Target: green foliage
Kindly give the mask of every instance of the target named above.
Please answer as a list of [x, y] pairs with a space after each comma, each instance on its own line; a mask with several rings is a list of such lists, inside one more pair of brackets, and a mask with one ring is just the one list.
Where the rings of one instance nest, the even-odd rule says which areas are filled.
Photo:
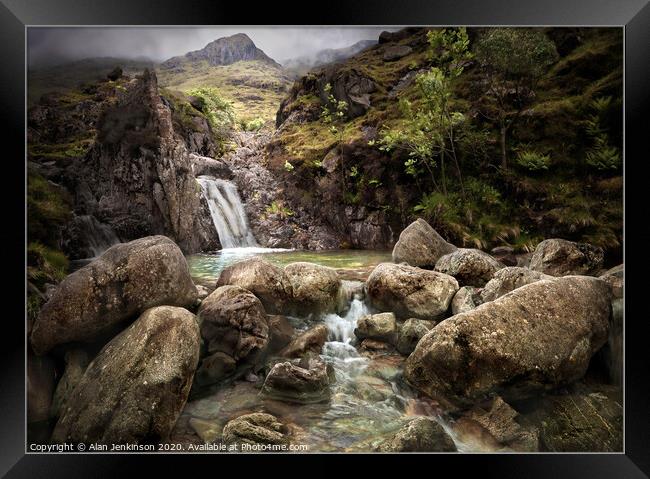
[[477, 60], [485, 66], [507, 78], [526, 79], [540, 78], [546, 71], [549, 65], [555, 62], [559, 57], [554, 44], [546, 36], [543, 32], [528, 28], [512, 28], [492, 28], [480, 38], [476, 45], [475, 51]]
[[285, 170], [289, 172], [293, 171], [294, 170], [294, 166], [287, 160], [285, 160], [284, 167]]
[[61, 252], [46, 246], [39, 242], [32, 242], [28, 244], [27, 252], [28, 280], [41, 289], [47, 283], [56, 283], [64, 279], [67, 273], [69, 264], [67, 257]]
[[235, 122], [235, 114], [231, 102], [222, 97], [215, 88], [203, 87], [188, 90], [188, 94], [197, 98], [200, 110], [206, 117], [216, 140], [223, 148], [229, 138]]
[[342, 141], [343, 130], [341, 125], [345, 120], [348, 108], [347, 102], [342, 100], [337, 100], [331, 91], [332, 89], [331, 84], [327, 83], [324, 88], [324, 90], [327, 96], [327, 101], [321, 108], [321, 113], [320, 117], [325, 124], [329, 125], [331, 133], [339, 135], [339, 142]]
[[548, 154], [544, 154], [534, 151], [524, 149], [517, 152], [516, 161], [517, 165], [531, 172], [536, 172], [549, 169], [551, 162], [550, 156]]
[[71, 199], [65, 190], [49, 182], [41, 175], [31, 169], [28, 171], [27, 190], [28, 235], [31, 241], [38, 240], [51, 247], [56, 247], [56, 232], [61, 229], [71, 217]]
[[285, 219], [289, 217], [294, 215], [294, 212], [289, 208], [285, 206], [282, 202], [278, 201], [273, 201], [266, 209], [267, 214], [271, 214], [278, 215], [280, 218]]
[[619, 149], [611, 144], [607, 130], [603, 125], [605, 116], [610, 108], [612, 99], [608, 96], [594, 99], [590, 104], [590, 108], [591, 112], [585, 122], [586, 133], [593, 143], [586, 153], [585, 158], [586, 164], [597, 170], [617, 170], [621, 165], [621, 155]]
[[264, 125], [264, 118], [259, 117], [249, 120], [240, 120], [240, 128], [244, 131], [259, 131]]

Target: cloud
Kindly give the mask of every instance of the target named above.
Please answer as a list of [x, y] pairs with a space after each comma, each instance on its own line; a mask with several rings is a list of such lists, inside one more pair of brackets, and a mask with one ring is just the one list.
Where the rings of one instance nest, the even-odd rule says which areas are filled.
[[31, 27], [28, 30], [28, 60], [31, 67], [61, 63], [68, 61], [94, 57], [141, 58], [148, 58], [155, 61], [162, 61], [172, 57], [203, 48], [206, 44], [218, 38], [238, 33], [245, 33], [269, 56], [279, 62], [302, 56], [310, 56], [323, 49], [346, 47], [361, 40], [377, 39], [382, 30], [396, 30], [396, 28], [364, 27], [182, 27], [175, 28], [159, 27]]

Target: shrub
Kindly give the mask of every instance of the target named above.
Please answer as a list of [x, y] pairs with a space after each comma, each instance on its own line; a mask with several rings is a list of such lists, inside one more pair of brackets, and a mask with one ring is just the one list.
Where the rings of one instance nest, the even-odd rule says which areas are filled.
[[526, 150], [518, 152], [516, 159], [517, 165], [529, 171], [534, 172], [548, 170], [551, 163], [550, 155], [546, 154], [542, 154], [534, 151]]
[[205, 115], [216, 139], [223, 147], [229, 137], [235, 122], [234, 110], [232, 104], [220, 95], [215, 88], [203, 87], [190, 90], [188, 94], [197, 98], [200, 111]]
[[67, 257], [62, 252], [46, 246], [39, 242], [31, 242], [28, 246], [27, 253], [28, 275], [28, 279], [38, 287], [41, 288], [47, 283], [56, 283], [64, 279], [67, 273], [69, 264]]
[[294, 212], [283, 204], [282, 202], [277, 201], [273, 201], [266, 209], [267, 214], [274, 214], [279, 216], [280, 218], [285, 219], [289, 217], [294, 215]]
[[240, 128], [244, 131], [259, 131], [264, 125], [264, 120], [260, 117], [249, 120], [240, 120]]

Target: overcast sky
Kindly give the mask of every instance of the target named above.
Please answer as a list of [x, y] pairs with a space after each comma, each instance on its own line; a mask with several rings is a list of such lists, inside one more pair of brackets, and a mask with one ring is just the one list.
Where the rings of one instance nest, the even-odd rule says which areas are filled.
[[28, 29], [28, 57], [30, 66], [46, 65], [86, 58], [108, 56], [123, 58], [133, 58], [146, 57], [155, 61], [162, 61], [172, 57], [203, 48], [206, 44], [218, 38], [242, 32], [247, 34], [259, 48], [272, 58], [279, 62], [304, 55], [311, 55], [322, 49], [346, 47], [360, 40], [377, 39], [382, 30], [397, 30], [393, 28], [361, 27], [230, 27], [188, 28], [127, 27], [39, 28], [33, 27]]

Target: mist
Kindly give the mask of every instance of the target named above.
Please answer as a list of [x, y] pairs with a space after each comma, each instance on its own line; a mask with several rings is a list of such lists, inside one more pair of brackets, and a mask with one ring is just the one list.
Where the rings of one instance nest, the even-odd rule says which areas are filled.
[[361, 40], [377, 39], [380, 33], [385, 30], [394, 31], [398, 28], [364, 27], [223, 27], [54, 27], [28, 27], [28, 63], [31, 68], [53, 65], [86, 58], [111, 57], [130, 59], [147, 59], [157, 62], [201, 48], [213, 40], [238, 33], [245, 33], [269, 56], [280, 63], [293, 58], [313, 55], [322, 49], [347, 47]]

